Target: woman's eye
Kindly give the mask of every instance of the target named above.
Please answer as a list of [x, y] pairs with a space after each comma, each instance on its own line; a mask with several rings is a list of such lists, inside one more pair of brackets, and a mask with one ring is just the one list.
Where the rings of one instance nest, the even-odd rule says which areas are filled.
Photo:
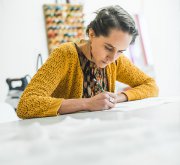
[[108, 51], [112, 51], [114, 50], [105, 46], [105, 47]]
[[122, 53], [120, 54], [124, 53], [122, 51], [118, 51], [117, 53]]

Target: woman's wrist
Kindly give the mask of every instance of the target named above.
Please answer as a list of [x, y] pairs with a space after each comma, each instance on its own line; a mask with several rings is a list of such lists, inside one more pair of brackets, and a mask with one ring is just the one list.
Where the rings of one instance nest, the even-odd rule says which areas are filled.
[[83, 98], [81, 99], [66, 99], [66, 100], [64, 99], [61, 105], [61, 106], [58, 111], [58, 114], [63, 114], [72, 113], [85, 110], [88, 110], [89, 106], [88, 108], [89, 98]]
[[123, 93], [120, 93], [118, 94], [117, 103], [124, 102], [128, 101], [128, 99], [127, 95]]

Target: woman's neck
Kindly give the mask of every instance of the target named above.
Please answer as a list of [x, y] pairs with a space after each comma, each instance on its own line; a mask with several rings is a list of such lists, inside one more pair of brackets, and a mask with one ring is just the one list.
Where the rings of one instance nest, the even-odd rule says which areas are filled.
[[88, 60], [93, 62], [93, 59], [91, 58], [91, 54], [90, 41], [88, 40], [81, 39], [80, 41], [76, 43], [80, 49], [81, 50]]

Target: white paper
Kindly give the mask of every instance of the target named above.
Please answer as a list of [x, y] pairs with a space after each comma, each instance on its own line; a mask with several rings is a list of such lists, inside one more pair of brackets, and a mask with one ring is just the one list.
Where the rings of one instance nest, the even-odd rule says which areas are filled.
[[171, 103], [180, 101], [180, 98], [178, 97], [174, 98], [160, 97], [155, 97], [153, 98], [149, 98], [140, 100], [125, 102], [116, 104], [115, 108], [112, 108], [111, 111], [126, 111], [140, 109], [144, 108], [151, 107], [163, 104]]

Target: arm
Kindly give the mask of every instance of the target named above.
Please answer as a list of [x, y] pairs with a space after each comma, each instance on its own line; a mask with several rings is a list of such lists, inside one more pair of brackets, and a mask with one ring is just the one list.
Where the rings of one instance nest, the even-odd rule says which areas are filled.
[[61, 104], [63, 100], [63, 98], [55, 98], [51, 97], [52, 92], [53, 92], [59, 83], [66, 75], [68, 68], [68, 63], [65, 59], [65, 53], [64, 55], [63, 50], [60, 46], [59, 48], [55, 49], [49, 57], [45, 64], [40, 68], [26, 88], [21, 97], [17, 110], [17, 115], [21, 118], [31, 118], [38, 117], [53, 116], [57, 115], [57, 111]]
[[[63, 100], [62, 104], [58, 111], [59, 114], [64, 114], [76, 112], [84, 110], [92, 111], [96, 111], [108, 109], [113, 108], [117, 102], [116, 103], [117, 97], [117, 95], [113, 93], [108, 92], [104, 92], [90, 98], [75, 99], [71, 99]], [[109, 99], [110, 97], [113, 98], [114, 98], [115, 102], [111, 103]]]
[[90, 100], [85, 98], [83, 99], [69, 99], [63, 100], [63, 101], [60, 108], [59, 107], [58, 114], [65, 114], [72, 113], [84, 110], [88, 110], [88, 106], [87, 105], [89, 101]]
[[117, 61], [117, 73], [116, 80], [126, 84], [133, 88], [119, 94], [121, 95], [122, 93], [126, 95], [128, 100], [136, 100], [145, 98], [150, 97], [154, 97], [158, 95], [158, 88], [155, 82], [155, 80], [144, 73], [139, 69], [132, 63], [130, 62], [128, 58], [123, 55], [121, 55], [119, 59]]

